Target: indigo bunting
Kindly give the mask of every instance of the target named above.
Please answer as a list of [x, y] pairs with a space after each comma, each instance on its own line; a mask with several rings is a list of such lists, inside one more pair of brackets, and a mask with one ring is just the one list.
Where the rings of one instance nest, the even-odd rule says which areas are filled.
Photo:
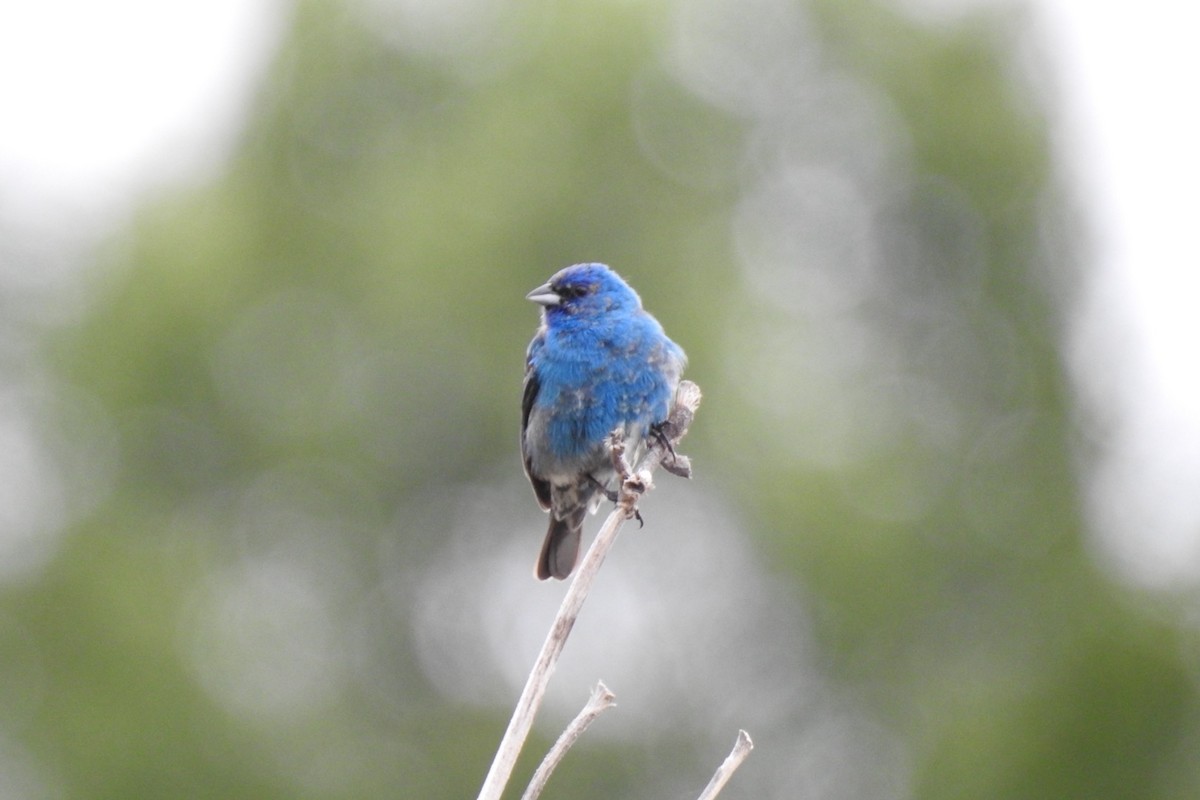
[[687, 359], [682, 349], [667, 337], [655, 318], [643, 310], [639, 296], [621, 277], [603, 264], [587, 263], [566, 267], [526, 297], [542, 306], [540, 325], [527, 350], [522, 407], [521, 448], [525, 470], [541, 508], [550, 512], [549, 528], [536, 566], [536, 577], [564, 579], [573, 571], [578, 557], [584, 513], [595, 511], [604, 497], [611, 497], [614, 473], [606, 445], [607, 436], [620, 426], [633, 452], [667, 417]]

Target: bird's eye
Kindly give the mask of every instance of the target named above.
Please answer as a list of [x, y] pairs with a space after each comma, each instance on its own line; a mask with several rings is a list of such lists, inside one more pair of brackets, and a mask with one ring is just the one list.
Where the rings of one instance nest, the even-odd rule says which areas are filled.
[[587, 293], [587, 287], [574, 284], [568, 284], [557, 287], [553, 287], [556, 292], [565, 299], [573, 299]]

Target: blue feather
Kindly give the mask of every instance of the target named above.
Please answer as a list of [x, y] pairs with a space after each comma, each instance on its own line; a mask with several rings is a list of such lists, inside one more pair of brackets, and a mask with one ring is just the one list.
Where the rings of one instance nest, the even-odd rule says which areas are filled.
[[681, 348], [667, 337], [658, 321], [643, 309], [640, 298], [622, 278], [603, 264], [589, 263], [566, 267], [527, 296], [543, 306], [541, 323], [527, 351], [522, 415], [521, 448], [526, 472], [541, 506], [550, 512], [550, 526], [537, 567], [538, 578], [566, 578], [577, 560], [584, 511], [594, 511], [614, 479], [605, 444], [608, 434], [620, 427], [635, 448], [667, 416], [687, 358]]

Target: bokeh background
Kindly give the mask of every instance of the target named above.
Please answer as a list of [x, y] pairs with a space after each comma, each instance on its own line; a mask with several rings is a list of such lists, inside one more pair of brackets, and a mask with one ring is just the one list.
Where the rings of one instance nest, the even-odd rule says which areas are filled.
[[[1110, 277], [1111, 233], [1067, 120], [1082, 98], [1058, 59], [1055, 16], [1038, 4], [841, 1], [282, 0], [179, 9], [156, 3], [38, 4], [4, 10], [5, 133], [0, 191], [0, 798], [473, 798], [564, 587], [530, 577], [544, 527], [515, 452], [522, 362], [537, 312], [522, 296], [564, 264], [599, 259], [621, 271], [688, 354], [706, 400], [685, 447], [697, 467], [691, 483], [665, 475], [643, 506], [646, 528], [624, 533], [583, 612], [510, 794], [601, 678], [619, 698], [555, 774], [547, 797], [694, 798], [743, 727], [758, 746], [723, 798], [1192, 798], [1200, 796], [1200, 665], [1196, 408], [1154, 404], [1158, 387], [1127, 358], [1122, 282]], [[1177, 253], [1181, 281], [1161, 297], [1188, 297], [1200, 265]], [[1188, 341], [1177, 342], [1165, 373], [1195, 375]], [[89, 147], [115, 155], [96, 168]]]

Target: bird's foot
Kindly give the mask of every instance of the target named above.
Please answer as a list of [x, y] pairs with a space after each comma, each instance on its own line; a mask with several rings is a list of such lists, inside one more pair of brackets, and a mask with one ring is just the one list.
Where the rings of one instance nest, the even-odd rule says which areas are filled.
[[640, 471], [632, 474], [623, 481], [620, 488], [618, 506], [624, 509], [627, 518], [637, 519], [640, 526], [644, 526], [644, 521], [638, 508], [638, 499], [653, 487], [649, 474], [645, 471]]
[[658, 463], [669, 472], [678, 476], [686, 478], [691, 478], [691, 470], [690, 459], [686, 456], [681, 455], [676, 452], [670, 437], [665, 429], [669, 422], [665, 421], [650, 426], [649, 436], [657, 447], [661, 449], [663, 453], [669, 455], [669, 459], [665, 458]]
[[664, 451], [670, 455], [672, 463], [678, 459], [672, 443], [664, 428], [667, 423], [663, 421], [650, 426], [649, 430], [650, 436]]
[[608, 501], [624, 508], [626, 513], [629, 517], [637, 520], [640, 527], [644, 527], [644, 520], [636, 504], [637, 498], [649, 488], [649, 484], [643, 473], [637, 473], [627, 478], [622, 484], [620, 492], [609, 488], [589, 473], [586, 477], [596, 490], [602, 493]]
[[590, 474], [585, 475], [589, 481], [598, 491], [602, 493], [609, 502], [616, 503], [620, 500], [617, 491], [610, 489]]

